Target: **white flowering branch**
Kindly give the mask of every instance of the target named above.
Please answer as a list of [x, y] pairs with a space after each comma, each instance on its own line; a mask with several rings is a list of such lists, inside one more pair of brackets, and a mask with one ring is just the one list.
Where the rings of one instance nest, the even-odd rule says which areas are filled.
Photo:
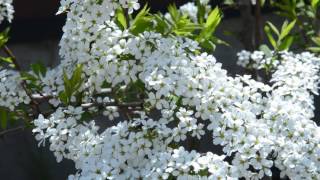
[[[319, 127], [313, 122], [314, 111], [313, 96], [318, 92], [320, 59], [311, 53], [270, 52], [271, 56], [259, 51], [239, 53], [239, 64], [245, 66], [250, 64], [252, 69], [270, 68], [273, 77], [267, 84], [257, 81], [246, 75], [242, 76], [230, 77], [213, 56], [203, 51], [206, 39], [216, 29], [209, 29], [219, 24], [221, 15], [217, 9], [211, 11], [207, 0], [200, 0], [195, 3], [190, 3], [178, 9], [173, 6], [169, 8], [170, 13], [163, 16], [151, 16], [145, 7], [131, 23], [122, 12], [126, 11], [130, 14], [141, 7], [136, 0], [86, 0], [82, 1], [62, 0], [60, 12], [67, 11], [67, 20], [60, 46], [61, 64], [34, 78], [32, 73], [31, 78], [38, 89], [38, 94], [27, 94], [16, 79], [22, 78], [16, 71], [0, 70], [0, 106], [13, 110], [21, 104], [30, 105], [32, 101], [41, 102], [45, 101], [54, 107], [51, 111], [39, 113], [33, 121], [34, 127], [33, 132], [40, 145], [48, 143], [58, 162], [67, 159], [73, 160], [78, 171], [75, 175], [70, 175], [68, 179], [260, 179], [272, 176], [271, 168], [278, 168], [281, 172], [281, 176], [293, 179], [320, 179], [319, 157], [320, 147]], [[192, 137], [201, 140], [209, 132], [212, 136], [212, 144], [221, 146], [224, 155], [218, 156], [213, 152], [201, 153], [194, 150], [186, 151], [182, 145]], [[184, 28], [177, 26], [188, 21], [191, 29], [196, 21], [208, 17], [198, 39], [192, 40]], [[94, 119], [102, 114], [107, 122], [121, 116], [122, 120], [113, 126], [101, 129], [96, 125]], [[173, 24], [173, 28], [166, 32], [166, 23]], [[152, 117], [150, 111], [158, 111], [158, 117]], [[111, 89], [106, 93], [101, 93], [105, 87]], [[130, 116], [134, 110], [135, 116]]]

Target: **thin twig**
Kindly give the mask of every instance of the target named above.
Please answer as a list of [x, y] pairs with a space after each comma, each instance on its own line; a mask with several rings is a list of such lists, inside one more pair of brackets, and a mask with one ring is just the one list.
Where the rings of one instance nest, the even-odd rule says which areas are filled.
[[[101, 108], [113, 106], [118, 107], [122, 110], [124, 110], [126, 107], [127, 109], [131, 107], [134, 108], [142, 108], [143, 106], [143, 102], [138, 102], [122, 103], [111, 102], [109, 103], [103, 103], [93, 102], [95, 103], [91, 103], [81, 104], [81, 107], [85, 109], [88, 109], [92, 107], [99, 107]], [[48, 116], [55, 112], [51, 110], [50, 110], [46, 112], [41, 113], [43, 114], [43, 115], [47, 117]]]
[[[32, 94], [32, 97], [35, 101], [40, 102], [49, 100], [53, 98], [55, 98], [55, 96], [54, 95], [44, 94], [39, 93], [37, 94]], [[97, 95], [106, 94], [111, 92], [111, 89], [109, 88], [102, 88], [100, 92], [95, 95]]]
[[[23, 79], [21, 83], [22, 87], [26, 93], [29, 97], [31, 101], [31, 104], [34, 110], [39, 114], [41, 113], [39, 105], [33, 98], [29, 91], [27, 89], [27, 82], [24, 80]], [[16, 70], [18, 70], [21, 76], [22, 69], [18, 62], [17, 61], [16, 57], [15, 56], [9, 48], [5, 45], [3, 47], [4, 51], [12, 60], [12, 61], [15, 66]]]
[[88, 108], [96, 106], [101, 107], [115, 106], [120, 107], [142, 107], [143, 103], [144, 102], [138, 102], [122, 103], [111, 102], [109, 103], [89, 103], [80, 105], [82, 106], [82, 107], [87, 109]]
[[0, 132], [0, 138], [1, 138], [7, 135], [7, 134], [14, 133], [16, 132], [25, 130], [25, 127], [23, 126], [19, 126], [21, 127], [15, 127], [17, 128], [10, 129]]
[[6, 54], [11, 58], [13, 63], [14, 63], [15, 67], [18, 71], [21, 71], [22, 70], [20, 65], [19, 64], [18, 62], [17, 64], [16, 57], [15, 56], [12, 52], [8, 47], [9, 46], [4, 45], [3, 47]]

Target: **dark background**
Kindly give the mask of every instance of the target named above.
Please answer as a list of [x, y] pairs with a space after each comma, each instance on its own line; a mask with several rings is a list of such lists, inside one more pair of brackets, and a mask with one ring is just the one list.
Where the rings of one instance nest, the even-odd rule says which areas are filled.
[[[37, 41], [45, 39], [52, 39], [60, 38], [62, 33], [62, 27], [64, 24], [65, 17], [62, 15], [56, 16], [55, 14], [59, 8], [60, 0], [14, 0], [14, 5], [15, 9], [14, 20], [11, 25], [12, 29], [11, 37], [11, 42], [28, 41]], [[153, 0], [140, 0], [142, 6], [147, 3], [149, 4], [153, 13], [158, 11], [165, 12], [169, 4], [173, 4], [174, 3], [178, 6], [186, 3], [189, 0], [163, 0], [159, 1]], [[225, 10], [224, 12], [225, 18], [237, 16], [239, 15], [239, 12], [232, 10]], [[212, 6], [219, 4], [221, 4], [222, 0], [212, 0], [211, 2]], [[1, 26], [3, 28], [9, 24], [5, 24]]]
[[[47, 147], [40, 147], [39, 149], [30, 129], [24, 131], [10, 134], [0, 139], [0, 179], [9, 180], [56, 180], [67, 179], [68, 175], [75, 173], [73, 162], [66, 160], [60, 163], [56, 163], [53, 153], [49, 151]], [[58, 49], [58, 42], [62, 34], [62, 30], [65, 20], [65, 15], [55, 16], [59, 6], [59, 0], [14, 0], [15, 11], [13, 23], [11, 25], [10, 41], [9, 46], [23, 46], [28, 49], [36, 44], [43, 44], [43, 42], [52, 42], [54, 43], [46, 48], [51, 48]], [[227, 37], [223, 35], [223, 30], [241, 30], [243, 25], [247, 25], [240, 19], [240, 12], [235, 9], [224, 9], [224, 19], [222, 24], [218, 30], [218, 33], [222, 38], [230, 43], [232, 47], [218, 46], [217, 50], [214, 55], [218, 60], [224, 59], [223, 63], [225, 68], [234, 74], [243, 72], [235, 65], [236, 59], [236, 52], [246, 47], [245, 45], [234, 37]], [[149, 0], [142, 3], [148, 2], [153, 12], [161, 11], [164, 12], [168, 5], [175, 2], [178, 5], [184, 4], [188, 0]], [[17, 58], [26, 67], [31, 63], [23, 58], [27, 56], [22, 48], [16, 48]], [[267, 8], [262, 11], [265, 13], [265, 19], [277, 19], [270, 14], [271, 10]], [[222, 1], [212, 1], [213, 7]], [[2, 29], [10, 24], [4, 23], [0, 27]], [[48, 64], [52, 64], [49, 60], [43, 59]], [[317, 97], [316, 101], [317, 107], [320, 102]], [[319, 117], [319, 112], [317, 111], [317, 117]], [[250, 22], [246, 23], [250, 27]], [[38, 46], [35, 46], [35, 51]]]

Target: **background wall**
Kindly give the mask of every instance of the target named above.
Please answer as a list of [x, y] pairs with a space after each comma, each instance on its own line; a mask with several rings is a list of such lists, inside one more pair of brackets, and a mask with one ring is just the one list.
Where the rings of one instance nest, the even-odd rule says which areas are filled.
[[[49, 67], [53, 67], [59, 63], [58, 46], [59, 40], [62, 34], [61, 30], [64, 23], [65, 16], [54, 16], [59, 6], [59, 0], [15, 0], [14, 3], [16, 11], [15, 18], [12, 25], [11, 38], [9, 46], [17, 57], [20, 64], [26, 69], [32, 63], [40, 61], [44, 63]], [[14, 134], [10, 134], [5, 137], [0, 139], [0, 179], [11, 180], [57, 180], [66, 179], [69, 174], [75, 173], [74, 164], [70, 161], [65, 160], [61, 163], [57, 164], [52, 153], [45, 147], [38, 148], [37, 143], [32, 135], [31, 130], [26, 130]], [[232, 47], [223, 46], [219, 46], [214, 54], [218, 61], [222, 62], [225, 69], [226, 69], [234, 75], [243, 72], [240, 68], [236, 66], [236, 53], [246, 46], [237, 39], [246, 26], [253, 26], [248, 22], [244, 22], [240, 17], [240, 12], [236, 11], [225, 11], [225, 17], [222, 24], [218, 30], [218, 36], [230, 43]], [[152, 7], [152, 11], [164, 11], [169, 3], [173, 3], [173, 0], [168, 0], [154, 1], [150, 0], [149, 3]], [[199, 142], [200, 148], [204, 152], [213, 146], [208, 147], [207, 143], [210, 137], [206, 137], [206, 140]], [[277, 19], [270, 13], [266, 13], [264, 19], [281, 22], [281, 20]], [[237, 37], [225, 36], [224, 31], [233, 31]], [[176, 0], [177, 4], [184, 4], [187, 0]], [[320, 113], [317, 113], [318, 118]]]

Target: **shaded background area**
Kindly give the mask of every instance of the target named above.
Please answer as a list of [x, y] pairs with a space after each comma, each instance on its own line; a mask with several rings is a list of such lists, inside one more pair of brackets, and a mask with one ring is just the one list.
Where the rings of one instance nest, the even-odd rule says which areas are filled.
[[[9, 46], [17, 57], [19, 63], [26, 69], [32, 63], [41, 61], [49, 67], [53, 67], [58, 64], [60, 60], [58, 55], [59, 49], [58, 44], [62, 34], [62, 29], [65, 19], [64, 15], [56, 16], [55, 14], [59, 6], [59, 0], [14, 0], [15, 12], [15, 17], [11, 25], [10, 41]], [[24, 131], [10, 134], [0, 139], [0, 179], [11, 180], [56, 180], [67, 179], [69, 174], [75, 173], [73, 162], [65, 160], [61, 163], [56, 163], [54, 156], [48, 149], [48, 147], [43, 147], [39, 148], [37, 143], [32, 135], [31, 130]], [[225, 9], [223, 22], [219, 27], [217, 32], [218, 36], [231, 44], [231, 47], [220, 45], [214, 54], [218, 61], [223, 62], [223, 67], [233, 74], [242, 73], [242, 70], [236, 66], [236, 54], [240, 49], [248, 48], [246, 44], [239, 40], [242, 36], [242, 32], [249, 34], [246, 30], [254, 25], [249, 21], [243, 21], [240, 17], [240, 11], [232, 9]], [[152, 8], [152, 12], [161, 11], [165, 11], [168, 4], [176, 2], [173, 0], [163, 0], [159, 1], [151, 0], [143, 0], [143, 4], [147, 2]], [[264, 15], [263, 19], [275, 22], [282, 23], [282, 20], [273, 16], [270, 9], [264, 9]], [[202, 149], [208, 149], [205, 140], [198, 143]], [[184, 4], [188, 0], [176, 0], [177, 5]], [[226, 31], [233, 32], [236, 36], [225, 36]], [[219, 1], [212, 1], [213, 6], [221, 2]], [[0, 30], [9, 25], [7, 24], [2, 24]], [[319, 106], [319, 97], [316, 100], [316, 106]], [[211, 134], [204, 139], [210, 139]], [[320, 117], [317, 110], [317, 117]]]

